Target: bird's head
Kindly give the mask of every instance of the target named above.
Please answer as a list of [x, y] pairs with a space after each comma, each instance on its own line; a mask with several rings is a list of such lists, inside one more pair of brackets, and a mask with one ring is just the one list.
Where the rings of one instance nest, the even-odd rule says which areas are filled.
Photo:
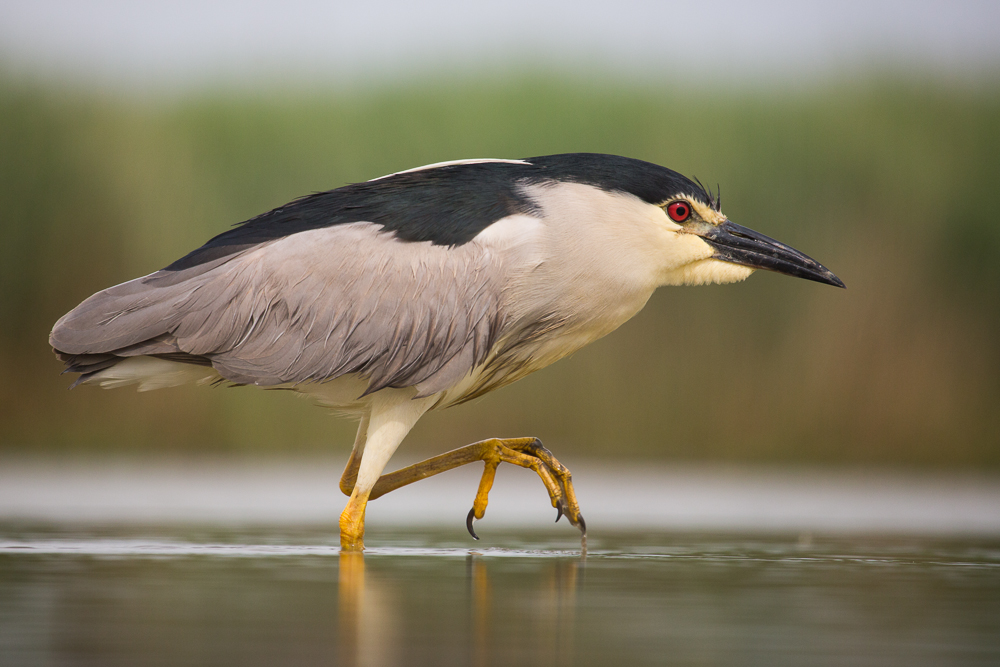
[[734, 282], [745, 279], [757, 269], [763, 269], [844, 288], [844, 284], [836, 275], [802, 252], [769, 237], [732, 222], [722, 213], [718, 197], [677, 192], [658, 205], [664, 219], [660, 222], [673, 236], [669, 255], [674, 264], [665, 274], [664, 284], [691, 285]]
[[623, 217], [641, 217], [641, 224], [654, 231], [651, 251], [655, 252], [660, 269], [659, 283], [663, 285], [690, 285], [737, 282], [744, 279], [759, 268], [840, 287], [846, 287], [837, 276], [816, 261], [794, 248], [731, 221], [722, 213], [720, 197], [709, 192], [701, 184], [663, 167], [638, 160], [607, 155], [574, 154], [528, 159], [530, 163], [542, 168], [558, 180], [594, 186], [608, 194], [617, 195]]

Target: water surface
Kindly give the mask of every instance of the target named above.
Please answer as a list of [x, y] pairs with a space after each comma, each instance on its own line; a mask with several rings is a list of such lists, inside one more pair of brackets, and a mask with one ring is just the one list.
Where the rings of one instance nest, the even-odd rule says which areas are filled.
[[394, 532], [370, 537], [365, 556], [341, 555], [331, 529], [260, 528], [72, 529], [21, 525], [0, 529], [0, 664], [8, 665], [356, 665], [659, 664], [712, 665], [988, 665], [1000, 663], [1000, 541], [990, 539], [837, 537], [668, 532], [592, 535], [585, 554], [574, 537], [551, 531], [490, 532], [478, 544], [459, 532]]

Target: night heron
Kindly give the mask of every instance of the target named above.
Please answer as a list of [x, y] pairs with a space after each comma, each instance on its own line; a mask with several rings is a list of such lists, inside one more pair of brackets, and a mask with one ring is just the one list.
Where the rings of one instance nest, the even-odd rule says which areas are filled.
[[833, 273], [799, 251], [727, 220], [712, 192], [674, 171], [639, 160], [600, 154], [565, 154], [519, 160], [484, 159], [439, 163], [303, 197], [224, 232], [164, 269], [94, 294], [56, 323], [50, 337], [51, 347], [81, 383], [112, 387], [137, 384], [140, 391], [183, 384], [220, 382], [295, 390], [361, 419], [357, 437], [339, 487], [351, 497], [339, 520], [344, 549], [362, 549], [366, 502], [404, 485], [474, 461], [485, 461], [485, 470], [466, 524], [483, 517], [497, 467], [502, 461], [531, 469], [540, 476], [558, 513], [586, 533], [569, 472], [536, 438], [487, 439], [383, 476], [388, 460], [420, 417], [428, 411], [461, 403], [525, 377], [609, 333], [638, 313], [658, 286], [735, 282], [762, 268], [841, 287], [845, 286]]

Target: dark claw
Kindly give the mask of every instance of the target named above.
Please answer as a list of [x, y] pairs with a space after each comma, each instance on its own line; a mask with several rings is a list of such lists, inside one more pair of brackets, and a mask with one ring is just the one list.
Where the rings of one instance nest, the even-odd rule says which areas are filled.
[[480, 539], [476, 533], [473, 528], [474, 514], [474, 507], [468, 514], [466, 523], [468, 531], [472, 537], [476, 540]]
[[554, 523], [558, 523], [559, 521], [562, 517], [564, 513], [563, 512], [562, 506], [561, 504], [557, 506], [557, 517]]
[[583, 536], [585, 537], [587, 531], [586, 527], [586, 523], [582, 515], [578, 515], [578, 526], [580, 529]]

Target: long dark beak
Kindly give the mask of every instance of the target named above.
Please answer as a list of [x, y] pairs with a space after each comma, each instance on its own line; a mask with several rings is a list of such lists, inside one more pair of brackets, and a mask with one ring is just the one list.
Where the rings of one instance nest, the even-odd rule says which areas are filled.
[[835, 286], [845, 288], [845, 284], [834, 274], [816, 261], [799, 251], [757, 232], [728, 221], [719, 225], [695, 232], [709, 243], [717, 251], [713, 258], [757, 269], [764, 269]]

